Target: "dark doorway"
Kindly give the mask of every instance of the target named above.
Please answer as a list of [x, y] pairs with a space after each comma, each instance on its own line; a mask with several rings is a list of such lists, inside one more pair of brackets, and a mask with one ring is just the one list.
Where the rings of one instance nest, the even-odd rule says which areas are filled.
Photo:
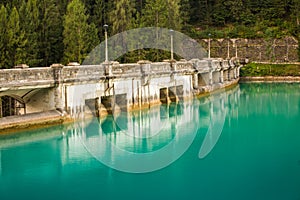
[[10, 116], [26, 114], [26, 110], [24, 101], [20, 98], [16, 98], [9, 96], [4, 96], [0, 97], [0, 118], [2, 117], [6, 117]]

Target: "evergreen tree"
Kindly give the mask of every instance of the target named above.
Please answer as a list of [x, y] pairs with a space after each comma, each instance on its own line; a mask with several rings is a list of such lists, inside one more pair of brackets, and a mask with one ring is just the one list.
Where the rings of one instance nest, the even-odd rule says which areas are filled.
[[180, 14], [182, 21], [183, 25], [185, 26], [189, 23], [190, 19], [190, 12], [191, 6], [190, 8], [189, 0], [180, 0]]
[[26, 51], [25, 47], [27, 42], [25, 38], [25, 33], [20, 28], [20, 21], [18, 12], [16, 8], [17, 7], [13, 7], [12, 11], [10, 14], [7, 26], [7, 37], [8, 41], [7, 46], [7, 65], [5, 66], [11, 67], [24, 63], [25, 60], [26, 62]]
[[[180, 11], [179, 0], [172, 0], [174, 1], [168, 0], [169, 1], [163, 0], [146, 0], [144, 11], [142, 12], [143, 14], [141, 21], [143, 26], [148, 27], [157, 27], [156, 32], [156, 37], [155, 41], [150, 42], [156, 42], [157, 46], [162, 43], [168, 45], [169, 43], [169, 35], [164, 34], [160, 34], [160, 31], [158, 27], [174, 29], [175, 30], [180, 30], [181, 26]], [[161, 61], [170, 57], [168, 52], [165, 52], [161, 50], [150, 50], [144, 54], [147, 55], [146, 59], [153, 61]]]
[[39, 5], [40, 13], [40, 20], [41, 18], [40, 29], [39, 41], [40, 57], [44, 58], [41, 64], [43, 66], [49, 66], [52, 64], [61, 62], [64, 47], [62, 34], [63, 30], [62, 22], [62, 18], [59, 11], [59, 7], [55, 4], [55, 0], [41, 0]]
[[146, 4], [143, 13], [143, 19], [142, 17], [143, 26], [162, 27], [167, 28], [171, 28], [176, 30], [180, 30], [181, 28], [181, 21], [182, 23], [180, 12], [180, 0], [146, 0]]
[[120, 1], [115, 1], [114, 7], [115, 9], [110, 12], [110, 18], [109, 16], [110, 22], [111, 25], [112, 23], [112, 33], [113, 35], [118, 33], [123, 32], [130, 29], [134, 26], [134, 18], [136, 14], [135, 5], [134, 1], [130, 0], [118, 0]]
[[14, 7], [18, 8], [17, 9], [18, 11], [18, 9], [22, 3], [24, 1], [22, 0], [0, 0], [0, 4], [4, 5], [5, 6], [6, 6], [7, 11], [9, 11]]
[[136, 9], [140, 16], [141, 14], [142, 16], [142, 12], [145, 6], [145, 0], [136, 0], [135, 5], [136, 5]]
[[228, 19], [229, 13], [224, 3], [224, 0], [217, 0], [214, 6], [214, 11], [212, 15], [213, 19], [213, 23], [217, 26], [225, 26]]
[[[65, 49], [64, 50], [64, 62], [66, 63], [74, 61], [81, 63], [85, 58], [94, 45], [99, 45], [97, 44], [90, 44], [91, 38], [97, 38], [97, 34], [93, 35], [97, 32], [94, 25], [89, 26], [88, 21], [88, 14], [87, 16], [84, 4], [79, 0], [74, 0], [68, 5], [66, 14], [63, 22], [64, 28], [63, 35], [64, 39], [63, 41]], [[96, 30], [90, 30], [94, 28]]]
[[5, 6], [3, 4], [0, 9], [0, 27], [1, 25], [0, 34], [0, 69], [6, 67], [6, 56], [7, 47], [6, 45], [8, 41], [7, 38], [6, 28], [7, 26], [7, 11]]
[[104, 0], [95, 0], [95, 3], [93, 7], [91, 19], [91, 23], [93, 23], [96, 27], [98, 31], [98, 37], [100, 38], [104, 38], [104, 35], [101, 33], [105, 32], [103, 31], [104, 19]]
[[167, 1], [168, 5], [168, 20], [169, 20], [167, 28], [168, 27], [180, 31], [182, 27], [182, 22], [180, 8], [180, 0], [169, 0]]
[[24, 0], [20, 8], [20, 12], [22, 15], [20, 19], [20, 27], [21, 31], [25, 33], [25, 37], [27, 41], [25, 48], [26, 50], [26, 58], [25, 63], [30, 66], [36, 67], [40, 65], [40, 63], [41, 59], [38, 58], [39, 52], [38, 48], [39, 36], [39, 23], [40, 25], [39, 16], [39, 11], [37, 5], [37, 0], [28, 0], [27, 3]]
[[146, 4], [144, 9], [143, 14], [142, 20], [143, 26], [156, 27], [168, 27], [168, 16], [169, 18], [167, 1], [165, 0], [146, 0]]

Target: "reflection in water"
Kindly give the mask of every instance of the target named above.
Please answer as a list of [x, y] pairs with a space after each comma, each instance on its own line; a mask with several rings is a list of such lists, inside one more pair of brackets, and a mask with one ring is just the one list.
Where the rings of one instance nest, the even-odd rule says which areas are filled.
[[106, 165], [118, 170], [135, 173], [150, 172], [167, 166], [179, 158], [189, 147], [192, 143], [197, 133], [199, 123], [198, 104], [194, 102], [184, 102], [184, 103], [165, 105], [135, 112], [123, 112], [117, 116], [109, 116], [99, 122], [95, 119], [88, 124], [83, 126], [82, 140], [86, 148], [93, 156]]
[[[66, 166], [88, 157], [87, 151], [104, 164], [118, 170], [137, 173], [153, 171], [167, 166], [179, 158], [190, 146], [194, 140], [199, 129], [203, 128], [208, 130], [202, 144], [199, 144], [199, 158], [204, 158], [215, 146], [221, 134], [227, 112], [229, 107], [235, 104], [231, 102], [238, 102], [239, 87], [237, 87], [227, 92], [210, 94], [210, 96], [185, 102], [175, 104], [156, 106], [149, 109], [131, 112], [122, 112], [114, 116], [108, 116], [103, 119], [94, 118], [90, 120], [83, 120], [78, 123], [63, 127], [51, 128], [47, 128], [42, 131], [47, 133], [48, 137], [40, 137], [37, 130], [34, 134], [30, 133], [15, 137], [0, 140], [0, 148], [8, 148], [13, 145], [23, 145], [26, 140], [18, 137], [30, 138], [30, 142], [34, 140], [33, 135], [38, 140], [47, 140], [57, 138], [55, 142], [55, 148], [59, 149], [60, 160], [61, 167]], [[53, 146], [53, 141], [48, 145]], [[3, 168], [15, 168], [11, 166]]]
[[[99, 120], [95, 119], [77, 124], [53, 127], [12, 136], [0, 136], [0, 199], [127, 199], [242, 199], [295, 199], [299, 198], [300, 172], [298, 162], [300, 158], [299, 149], [300, 140], [299, 129], [299, 112], [300, 100], [299, 85], [282, 84], [281, 86], [251, 85], [243, 84], [224, 93], [215, 94], [189, 102], [151, 108], [151, 110], [138, 111], [133, 113], [121, 113], [117, 116]], [[152, 161], [158, 152], [162, 152], [159, 157], [163, 160], [169, 161], [179, 156], [178, 152], [184, 151], [183, 145], [194, 141], [182, 157], [172, 164], [162, 170], [151, 173], [141, 174], [133, 174], [123, 173], [112, 169], [102, 164], [97, 159], [104, 159], [114, 165], [118, 164], [129, 171], [135, 169], [134, 166], [122, 166], [122, 155], [142, 155]], [[221, 124], [223, 115], [226, 115], [223, 132], [220, 136], [219, 129], [214, 129], [214, 124]], [[273, 90], [272, 98], [266, 95], [268, 90]], [[268, 115], [256, 108], [259, 107], [272, 114]], [[205, 159], [199, 159], [200, 155], [206, 155]], [[140, 159], [140, 165], [144, 165], [144, 161]], [[101, 151], [105, 156], [99, 158]], [[96, 158], [92, 157], [87, 148]], [[285, 113], [291, 113], [290, 117]], [[284, 92], [289, 93], [288, 97]]]
[[227, 114], [229, 108], [231, 108], [231, 112], [234, 112], [235, 105], [239, 99], [239, 85], [233, 89], [227, 92], [215, 93], [208, 97], [208, 100], [204, 98], [200, 100], [200, 113], [204, 113], [204, 116], [200, 116], [202, 120], [200, 127], [206, 127], [207, 132], [202, 144], [198, 155], [200, 159], [204, 158], [212, 151], [214, 147], [217, 143], [222, 132]]
[[[249, 84], [245, 83], [240, 85], [243, 90], [243, 94], [242, 92], [241, 97], [246, 103], [238, 105], [241, 107], [239, 113], [240, 116], [246, 116], [253, 115], [257, 113], [267, 116], [271, 115], [276, 116], [280, 115], [288, 118], [292, 118], [298, 115], [300, 111], [300, 103], [299, 99], [300, 91], [300, 84], [294, 83], [289, 84], [271, 83], [253, 83]], [[256, 101], [251, 101], [254, 97]]]

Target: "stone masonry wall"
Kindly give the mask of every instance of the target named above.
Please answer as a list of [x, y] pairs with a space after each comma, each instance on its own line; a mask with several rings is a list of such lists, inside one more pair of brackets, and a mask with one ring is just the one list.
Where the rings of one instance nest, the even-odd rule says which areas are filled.
[[[268, 39], [270, 40], [262, 39], [246, 39], [242, 38], [230, 39], [211, 39], [211, 57], [218, 58], [228, 58], [228, 44], [229, 46], [229, 57], [231, 58], [236, 56], [236, 51], [239, 58], [248, 58], [252, 61], [263, 62], [295, 62], [299, 61], [298, 52], [298, 42], [295, 38], [291, 37], [287, 37], [282, 39]], [[208, 49], [208, 39], [204, 39], [199, 42], [204, 48]]]

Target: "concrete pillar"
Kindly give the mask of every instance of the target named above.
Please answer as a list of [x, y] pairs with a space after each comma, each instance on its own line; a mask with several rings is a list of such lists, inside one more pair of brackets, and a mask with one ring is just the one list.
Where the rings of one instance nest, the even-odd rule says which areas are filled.
[[212, 73], [213, 77], [213, 84], [217, 84], [220, 83], [220, 72], [219, 71], [215, 71]]
[[54, 64], [50, 66], [53, 70], [54, 78], [55, 88], [54, 95], [55, 109], [56, 109], [62, 112], [65, 111], [66, 108], [64, 108], [63, 101], [63, 91], [62, 86], [63, 88], [63, 83], [62, 70], [64, 66], [60, 64]]
[[140, 66], [140, 72], [142, 77], [141, 84], [143, 85], [147, 84], [147, 80], [149, 80], [145, 77], [148, 76], [145, 74], [149, 74], [151, 71], [151, 62], [147, 60], [140, 60], [142, 61], [138, 61], [138, 63]]
[[237, 67], [235, 67], [234, 70], [234, 79], [237, 79]]
[[176, 94], [177, 90], [176, 92], [176, 86], [172, 86], [174, 87], [169, 87], [168, 89], [168, 93], [169, 101], [172, 102], [178, 102], [177, 93]]
[[210, 71], [209, 74], [209, 85], [213, 85], [213, 74], [212, 73], [214, 72]]
[[220, 72], [220, 83], [223, 83], [224, 81], [224, 76], [223, 78], [224, 74], [224, 71], [222, 69]]
[[101, 98], [99, 97], [98, 96], [95, 100], [95, 109], [96, 117], [100, 117], [101, 115]]
[[194, 73], [196, 74], [193, 74], [193, 87], [194, 89], [198, 89], [198, 73]]
[[239, 79], [240, 75], [240, 68], [242, 67], [237, 67], [237, 76]]
[[228, 71], [230, 70], [224, 70], [224, 77], [223, 75], [224, 81], [228, 81]]
[[112, 63], [110, 62], [105, 62], [102, 64], [104, 68], [105, 76], [112, 76], [113, 75], [112, 68]]
[[233, 74], [232, 72], [234, 71], [230, 68], [228, 71], [228, 79], [229, 81], [233, 79], [232, 73]]

